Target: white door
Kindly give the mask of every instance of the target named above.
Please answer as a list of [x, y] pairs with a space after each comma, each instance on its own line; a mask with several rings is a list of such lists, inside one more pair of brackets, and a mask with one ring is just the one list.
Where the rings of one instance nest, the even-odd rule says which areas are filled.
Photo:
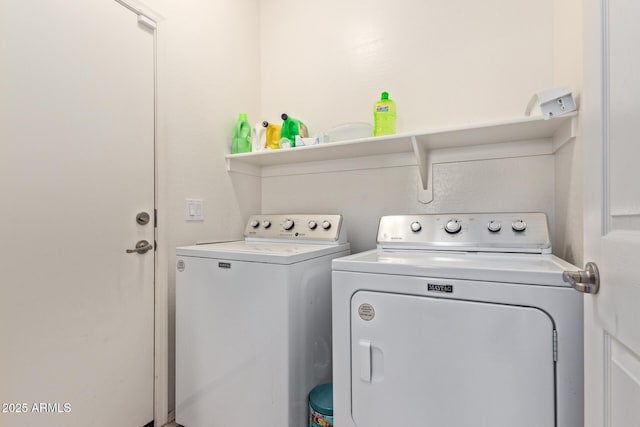
[[[113, 0], [59, 0], [37, 1], [3, 0], [0, 4], [0, 293], [0, 427], [35, 427], [142, 426], [153, 420], [154, 250], [141, 254], [124, 252], [142, 239], [154, 243], [154, 32], [138, 23], [136, 14]], [[135, 222], [138, 212], [149, 212], [152, 221], [144, 226]]]
[[640, 274], [640, 139], [637, 128], [640, 117], [640, 56], [637, 51], [640, 44], [640, 3], [636, 0], [584, 0], [584, 95], [581, 116], [585, 155], [585, 261], [595, 261], [600, 268], [601, 284], [598, 295], [585, 295], [585, 425], [589, 427], [637, 427], [640, 423]]
[[556, 417], [554, 389], [555, 369], [553, 346], [554, 323], [547, 313], [536, 308], [378, 292], [358, 291], [351, 300], [351, 380], [352, 418], [356, 425], [362, 427], [395, 426], [462, 426], [529, 427], [554, 426]]

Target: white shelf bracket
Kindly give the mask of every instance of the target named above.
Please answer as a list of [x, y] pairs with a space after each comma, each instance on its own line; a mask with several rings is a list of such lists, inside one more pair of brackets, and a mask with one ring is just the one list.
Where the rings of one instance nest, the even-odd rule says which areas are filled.
[[233, 172], [258, 177], [262, 177], [262, 168], [239, 160], [233, 159], [226, 157], [226, 166], [227, 172]]
[[418, 174], [420, 180], [418, 184], [418, 200], [422, 203], [430, 203], [433, 199], [433, 194], [432, 173], [433, 165], [431, 159], [430, 151], [425, 147], [418, 144], [416, 137], [412, 135], [411, 142], [417, 164]]
[[578, 126], [578, 116], [573, 116], [570, 120], [566, 122], [559, 128], [555, 132], [552, 137], [553, 145], [553, 153], [556, 153], [562, 146], [576, 138]]

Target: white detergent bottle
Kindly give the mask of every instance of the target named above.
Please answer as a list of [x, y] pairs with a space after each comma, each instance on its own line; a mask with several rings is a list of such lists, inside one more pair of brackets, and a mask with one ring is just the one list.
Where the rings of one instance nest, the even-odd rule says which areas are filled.
[[266, 145], [266, 130], [264, 126], [263, 127], [263, 122], [259, 122], [252, 128], [251, 133], [251, 151], [256, 152], [260, 151], [264, 149]]

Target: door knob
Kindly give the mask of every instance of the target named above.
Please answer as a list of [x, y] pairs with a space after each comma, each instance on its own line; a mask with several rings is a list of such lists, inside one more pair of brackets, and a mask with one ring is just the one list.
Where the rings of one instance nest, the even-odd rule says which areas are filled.
[[571, 284], [573, 288], [580, 292], [591, 294], [597, 294], [599, 290], [600, 281], [598, 268], [596, 264], [592, 262], [588, 262], [585, 266], [585, 270], [573, 271], [567, 271], [563, 272], [563, 280]]
[[153, 245], [151, 245], [148, 241], [144, 240], [141, 240], [136, 243], [136, 245], [134, 249], [128, 249], [127, 248], [126, 253], [134, 253], [143, 254], [152, 249], [153, 249]]

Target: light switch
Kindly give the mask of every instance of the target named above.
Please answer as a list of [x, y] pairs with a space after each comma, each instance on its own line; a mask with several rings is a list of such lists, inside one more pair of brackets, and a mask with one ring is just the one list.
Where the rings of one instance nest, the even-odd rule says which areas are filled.
[[203, 199], [186, 199], [185, 219], [188, 221], [199, 221], [203, 220]]

